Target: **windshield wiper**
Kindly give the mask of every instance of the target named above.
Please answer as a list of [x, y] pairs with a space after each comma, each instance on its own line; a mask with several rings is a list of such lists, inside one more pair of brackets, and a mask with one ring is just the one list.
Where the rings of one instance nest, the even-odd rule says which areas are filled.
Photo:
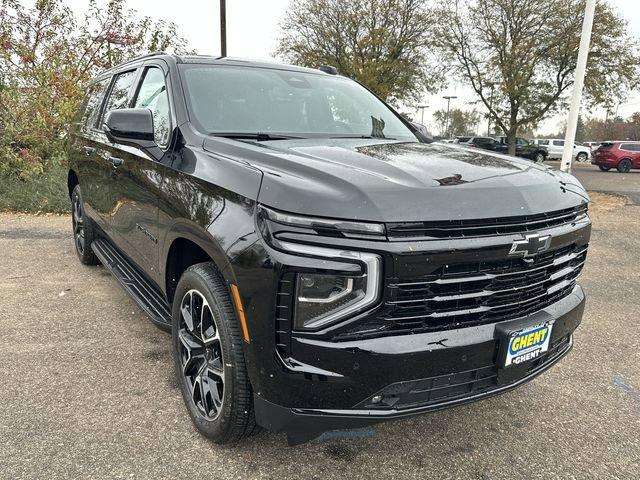
[[210, 135], [220, 137], [232, 139], [244, 140], [248, 140], [265, 141], [277, 140], [300, 139], [305, 137], [280, 134], [275, 134], [263, 132], [211, 132]]

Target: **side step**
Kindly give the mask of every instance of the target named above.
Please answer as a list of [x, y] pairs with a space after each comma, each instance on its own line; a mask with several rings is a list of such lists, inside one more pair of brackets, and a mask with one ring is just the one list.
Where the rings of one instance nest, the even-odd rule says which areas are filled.
[[155, 325], [166, 331], [171, 331], [172, 318], [170, 307], [163, 294], [142, 275], [133, 264], [124, 257], [109, 241], [99, 237], [92, 242], [91, 247], [103, 266], [112, 273], [127, 292], [147, 314]]

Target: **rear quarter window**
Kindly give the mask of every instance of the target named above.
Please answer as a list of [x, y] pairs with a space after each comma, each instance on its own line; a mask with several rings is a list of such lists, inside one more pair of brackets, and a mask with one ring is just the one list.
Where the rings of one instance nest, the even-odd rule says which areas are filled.
[[632, 143], [624, 143], [620, 145], [620, 150], [635, 152], [639, 152], [640, 150], [640, 144]]

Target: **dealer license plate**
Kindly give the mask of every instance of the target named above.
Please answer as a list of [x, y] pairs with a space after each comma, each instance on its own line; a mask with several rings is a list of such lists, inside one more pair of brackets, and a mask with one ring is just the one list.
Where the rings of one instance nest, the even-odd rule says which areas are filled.
[[504, 362], [504, 366], [517, 365], [534, 360], [543, 354], [548, 351], [551, 337], [552, 323], [547, 322], [529, 327], [511, 334], [508, 338], [508, 343]]

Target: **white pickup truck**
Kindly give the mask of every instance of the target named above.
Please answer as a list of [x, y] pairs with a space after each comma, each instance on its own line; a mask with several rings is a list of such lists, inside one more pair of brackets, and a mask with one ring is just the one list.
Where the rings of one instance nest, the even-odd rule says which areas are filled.
[[[530, 141], [535, 144], [547, 147], [549, 153], [548, 158], [551, 159], [561, 159], [563, 154], [565, 142], [563, 139], [534, 139]], [[585, 162], [589, 160], [591, 156], [591, 150], [587, 147], [580, 145], [574, 144], [573, 151], [573, 158], [579, 162]]]

